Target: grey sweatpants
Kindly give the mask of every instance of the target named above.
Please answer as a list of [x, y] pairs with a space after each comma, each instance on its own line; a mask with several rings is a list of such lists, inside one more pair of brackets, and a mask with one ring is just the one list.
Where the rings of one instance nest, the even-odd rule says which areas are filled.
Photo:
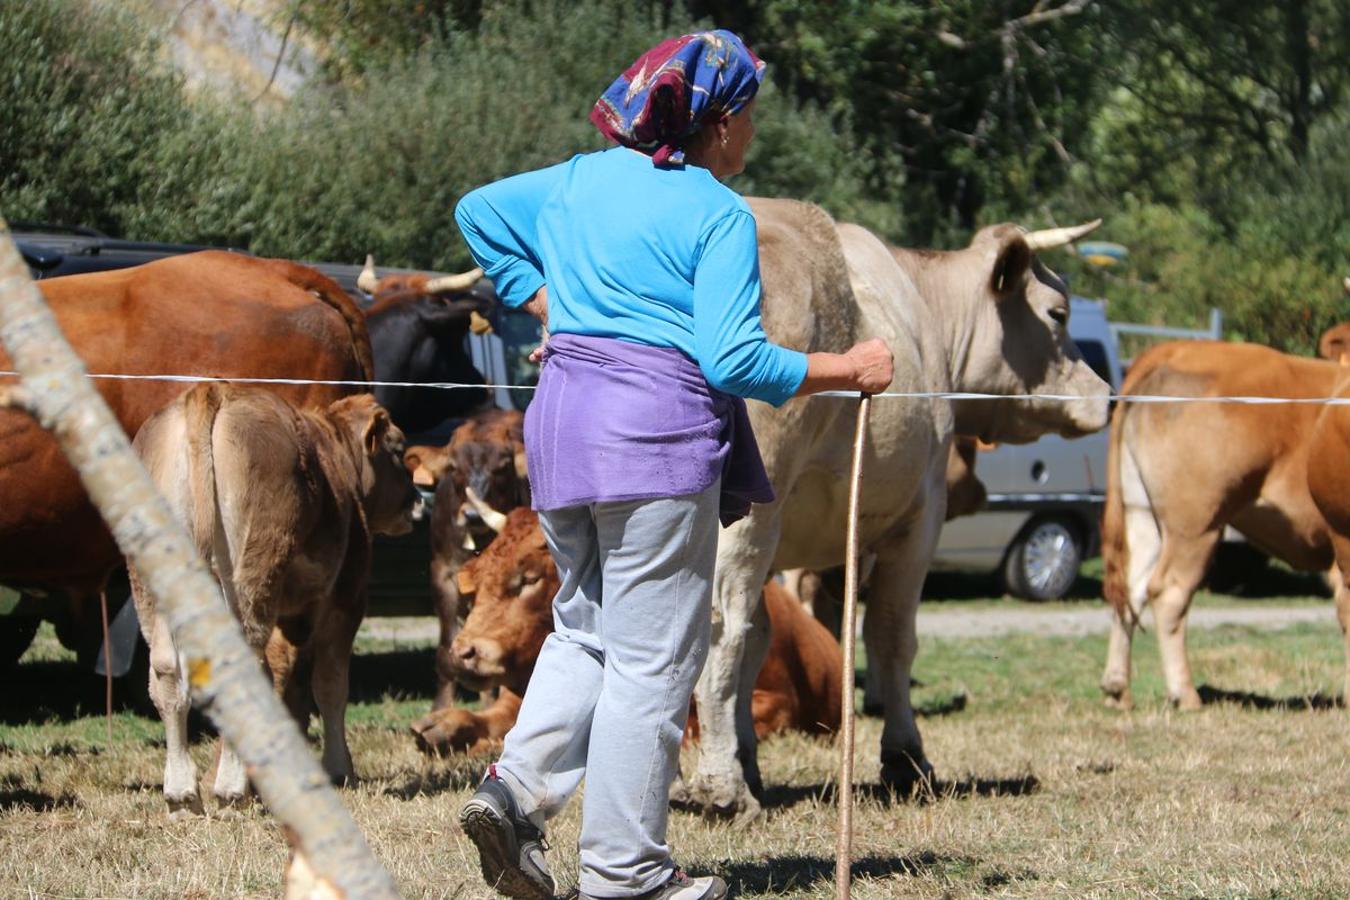
[[693, 688], [706, 659], [710, 632], [710, 603], [718, 533], [719, 484], [698, 494], [669, 499], [598, 503], [539, 514], [562, 583], [553, 605], [555, 631], [543, 644], [515, 727], [508, 733], [497, 769], [526, 815], [548, 817], [558, 812], [586, 777], [580, 841], [581, 891], [595, 897], [626, 897], [659, 887], [675, 869], [666, 842], [669, 788], [678, 771], [678, 753]]

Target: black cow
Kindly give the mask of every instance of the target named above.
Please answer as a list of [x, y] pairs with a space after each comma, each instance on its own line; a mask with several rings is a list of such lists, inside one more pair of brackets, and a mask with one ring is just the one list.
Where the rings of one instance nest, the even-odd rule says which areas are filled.
[[[376, 280], [363, 274], [361, 286], [372, 293], [373, 301], [365, 312], [374, 358], [376, 380], [382, 382], [484, 384], [483, 376], [471, 363], [465, 340], [471, 328], [480, 333], [488, 328], [486, 317], [495, 305], [495, 293], [479, 269], [464, 275], [433, 279], [421, 274], [399, 274]], [[488, 397], [486, 389], [443, 390], [417, 387], [375, 387], [376, 400], [388, 410], [395, 423], [410, 436], [423, 435], [452, 418], [460, 418], [484, 404]]]

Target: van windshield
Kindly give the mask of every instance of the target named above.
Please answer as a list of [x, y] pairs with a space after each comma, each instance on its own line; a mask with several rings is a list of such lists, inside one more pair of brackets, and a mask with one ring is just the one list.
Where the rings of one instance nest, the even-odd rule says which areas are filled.
[[1094, 372], [1105, 382], [1115, 388], [1112, 379], [1105, 345], [1100, 340], [1076, 340], [1075, 342], [1084, 360]]

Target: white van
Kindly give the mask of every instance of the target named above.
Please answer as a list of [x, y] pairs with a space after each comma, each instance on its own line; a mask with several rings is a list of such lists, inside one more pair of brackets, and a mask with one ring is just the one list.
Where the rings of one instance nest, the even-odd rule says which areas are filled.
[[[1075, 581], [1082, 560], [1097, 553], [1101, 512], [1105, 497], [1108, 428], [1073, 440], [1051, 435], [1026, 445], [1002, 445], [978, 455], [974, 472], [989, 492], [983, 511], [945, 523], [932, 569], [995, 572], [1008, 593], [1036, 601], [1061, 598]], [[1072, 297], [1069, 332], [1086, 362], [1117, 392], [1122, 375], [1116, 340], [1107, 321], [1104, 302]]]

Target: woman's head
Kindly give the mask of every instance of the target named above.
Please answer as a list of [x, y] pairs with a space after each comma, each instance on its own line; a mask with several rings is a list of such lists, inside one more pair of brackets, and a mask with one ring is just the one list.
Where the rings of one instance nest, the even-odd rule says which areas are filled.
[[721, 175], [737, 173], [743, 164], [744, 150], [754, 132], [750, 108], [763, 76], [764, 65], [737, 36], [725, 30], [689, 34], [663, 42], [640, 56], [603, 94], [591, 112], [591, 120], [607, 138], [651, 155], [655, 165], [679, 165], [685, 163], [685, 150], [698, 148], [699, 165], [717, 161], [723, 168]]

